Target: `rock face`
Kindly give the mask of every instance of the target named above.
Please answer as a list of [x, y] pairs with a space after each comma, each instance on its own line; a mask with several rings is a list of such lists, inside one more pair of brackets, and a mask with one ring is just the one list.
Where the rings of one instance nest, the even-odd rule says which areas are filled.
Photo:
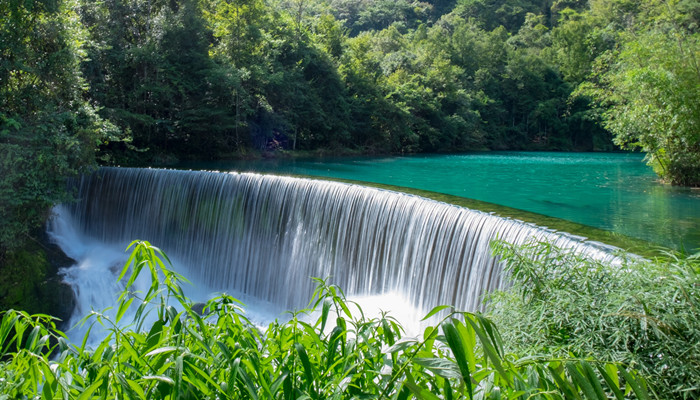
[[58, 272], [63, 268], [67, 268], [75, 264], [75, 260], [69, 257], [56, 244], [51, 243], [45, 229], [43, 229], [40, 242], [46, 255], [47, 267], [46, 280], [41, 284], [40, 297], [47, 306], [47, 314], [51, 315], [60, 319], [59, 329], [69, 328], [66, 326], [62, 326], [68, 323], [76, 304], [75, 295], [71, 286], [64, 282]]
[[59, 274], [60, 269], [73, 265], [75, 261], [64, 254], [59, 247], [49, 241], [45, 231], [34, 233], [33, 240], [28, 240], [26, 246], [20, 249], [0, 254], [0, 311], [11, 309], [21, 310], [31, 314], [41, 313], [53, 316], [60, 319], [57, 323], [58, 329], [64, 329], [75, 307], [75, 300], [72, 288], [64, 282]]
[[209, 309], [207, 308], [205, 303], [197, 302], [199, 303], [194, 303], [191, 308], [194, 312], [201, 316], [204, 316], [209, 314]]
[[57, 324], [58, 328], [62, 330], [69, 328], [68, 323], [75, 307], [75, 298], [74, 293], [70, 285], [62, 281], [61, 277], [55, 276], [48, 279], [41, 284], [39, 292], [39, 297], [46, 307], [45, 313], [53, 316], [61, 320]]

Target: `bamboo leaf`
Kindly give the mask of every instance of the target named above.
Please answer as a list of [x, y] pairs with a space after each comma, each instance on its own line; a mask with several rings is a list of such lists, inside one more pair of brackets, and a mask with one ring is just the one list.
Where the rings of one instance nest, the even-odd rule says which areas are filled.
[[152, 326], [147, 336], [145, 349], [148, 350], [158, 345], [161, 333], [165, 324], [162, 320], [157, 320]]
[[394, 344], [394, 336], [390, 326], [387, 320], [385, 318], [381, 320], [382, 326], [382, 332], [384, 337], [386, 341], [390, 346]]
[[462, 376], [462, 378], [466, 385], [469, 398], [473, 398], [472, 378], [470, 373], [469, 366], [467, 359], [466, 352], [463, 346], [463, 341], [459, 332], [455, 326], [455, 319], [452, 318], [443, 322], [441, 326], [445, 335], [448, 345], [452, 351]]
[[588, 382], [590, 382], [594, 389], [599, 399], [606, 399], [607, 397], [605, 394], [599, 379], [596, 375], [593, 369], [588, 362], [583, 360], [579, 362], [582, 367], [587, 378]]
[[13, 310], [9, 310], [4, 313], [0, 327], [0, 345], [2, 345], [0, 355], [4, 355], [9, 348], [13, 340], [7, 341], [7, 338], [12, 330], [19, 321], [19, 315]]
[[258, 399], [258, 395], [254, 384], [245, 369], [240, 369], [238, 373], [239, 379], [244, 383], [244, 388], [253, 399], [256, 400]]
[[323, 302], [322, 308], [321, 321], [321, 326], [320, 331], [323, 332], [325, 328], [327, 321], [331, 305], [332, 305], [332, 299], [328, 298], [325, 298]]
[[37, 336], [38, 336], [40, 332], [40, 328], [39, 326], [35, 326], [31, 331], [24, 345], [24, 349], [28, 350], [28, 351], [32, 352], [35, 350], [35, 346], [37, 341]]
[[284, 385], [289, 375], [289, 371], [283, 371], [281, 375], [277, 377], [275, 381], [270, 385], [270, 390], [272, 395], [275, 396], [280, 388], [280, 387]]
[[311, 364], [307, 353], [303, 345], [299, 343], [295, 343], [295, 348], [303, 366], [307, 383], [307, 385], [311, 390], [314, 380], [314, 371]]
[[201, 377], [206, 381], [213, 387], [219, 388], [219, 385], [212, 379], [210, 375], [193, 363], [188, 360], [185, 360], [185, 365], [189, 371], [190, 370], [191, 370]]
[[337, 344], [342, 335], [345, 331], [340, 326], [336, 326], [331, 333], [327, 348], [327, 357], [326, 368], [328, 369], [334, 361], [337, 349]]
[[619, 371], [623, 376], [626, 382], [632, 389], [637, 397], [642, 400], [650, 400], [649, 394], [637, 378], [623, 368], [620, 368]]
[[476, 359], [474, 354], [474, 350], [476, 347], [476, 336], [473, 328], [469, 325], [459, 323], [455, 325], [459, 333], [463, 343], [463, 347], [465, 351], [466, 358], [468, 362], [469, 367], [472, 371], [476, 369]]
[[509, 376], [502, 364], [501, 359], [492, 342], [489, 335], [483, 331], [479, 325], [468, 316], [464, 319], [470, 324], [482, 343], [482, 346], [488, 358], [492, 363], [497, 371], [510, 385], [510, 381]]
[[134, 300], [134, 298], [132, 297], [125, 301], [121, 301], [118, 308], [115, 321], [119, 322]]
[[126, 380], [126, 381], [133, 393], [134, 393], [141, 399], [146, 400], [147, 398], [144, 391], [138, 383], [132, 380]]
[[83, 391], [77, 398], [77, 400], [81, 400], [88, 399], [92, 398], [92, 394], [102, 385], [103, 381], [104, 380], [100, 379], [94, 382]]
[[403, 338], [399, 340], [392, 346], [390, 347], [386, 350], [386, 353], [392, 353], [405, 350], [417, 344], [418, 340], [414, 338]]
[[437, 375], [446, 378], [463, 378], [459, 368], [456, 363], [444, 358], [417, 358], [412, 361], [417, 364], [431, 371]]
[[615, 396], [619, 400], [624, 400], [624, 395], [620, 389], [619, 383], [618, 372], [617, 367], [613, 364], [606, 364], [604, 368], [600, 366], [597, 366], [599, 372], [604, 379]]
[[407, 379], [404, 383], [410, 390], [418, 399], [431, 400], [439, 400], [441, 399], [427, 389], [419, 386], [414, 382], [413, 378], [407, 375]]
[[165, 383], [173, 387], [175, 383], [173, 379], [169, 377], [162, 375], [146, 375], [141, 378], [141, 380], [149, 381], [153, 381], [153, 380]]
[[586, 398], [593, 400], [597, 400], [599, 399], [597, 394], [593, 387], [587, 378], [578, 369], [574, 363], [566, 363], [566, 368], [568, 372], [572, 379], [583, 392]]
[[435, 307], [423, 317], [421, 321], [424, 321], [435, 315], [441, 311], [447, 309], [452, 308], [452, 306], [446, 305], [440, 305]]
[[166, 353], [165, 354], [176, 352], [180, 349], [178, 347], [170, 346], [160, 348], [156, 349], [149, 352], [144, 355], [146, 357], [150, 357], [154, 355]]

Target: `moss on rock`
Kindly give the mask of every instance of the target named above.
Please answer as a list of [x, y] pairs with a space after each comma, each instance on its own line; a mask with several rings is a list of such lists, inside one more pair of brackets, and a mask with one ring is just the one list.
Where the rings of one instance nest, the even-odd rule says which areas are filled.
[[44, 235], [39, 235], [41, 239], [37, 241], [29, 240], [22, 248], [6, 251], [0, 253], [0, 311], [12, 309], [22, 310], [32, 314], [38, 313], [51, 315], [63, 321], [67, 321], [73, 310], [75, 301], [71, 287], [63, 282], [58, 273], [59, 268], [70, 265], [70, 260], [54, 245], [49, 245]]

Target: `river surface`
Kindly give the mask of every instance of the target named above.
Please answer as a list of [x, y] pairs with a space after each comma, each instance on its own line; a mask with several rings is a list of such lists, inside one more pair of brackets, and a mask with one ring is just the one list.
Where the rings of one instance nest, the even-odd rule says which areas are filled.
[[383, 157], [251, 160], [228, 162], [179, 164], [177, 168], [210, 169], [224, 171], [251, 171], [284, 174], [295, 174], [356, 180], [401, 186], [431, 191], [488, 202], [571, 221], [667, 246], [689, 250], [700, 248], [700, 190], [673, 187], [659, 183], [654, 173], [643, 161], [641, 154], [617, 153], [495, 152], [452, 155], [421, 155], [398, 157]]

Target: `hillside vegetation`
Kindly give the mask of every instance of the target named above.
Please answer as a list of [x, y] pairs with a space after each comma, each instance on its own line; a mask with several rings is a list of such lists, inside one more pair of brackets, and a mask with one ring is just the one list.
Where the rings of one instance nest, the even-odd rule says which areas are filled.
[[517, 0], [401, 1], [375, 0], [140, 0], [95, 2], [84, 0], [6, 0], [0, 6], [0, 149], [4, 155], [0, 163], [0, 248], [18, 247], [29, 232], [44, 221], [51, 205], [71, 198], [64, 188], [64, 180], [99, 163], [125, 165], [192, 159], [239, 157], [293, 150], [352, 154], [438, 152], [496, 149], [565, 150], [611, 150], [618, 147], [642, 149], [661, 177], [674, 184], [693, 185], [700, 183], [700, 97], [699, 37], [700, 6], [694, 0]]

